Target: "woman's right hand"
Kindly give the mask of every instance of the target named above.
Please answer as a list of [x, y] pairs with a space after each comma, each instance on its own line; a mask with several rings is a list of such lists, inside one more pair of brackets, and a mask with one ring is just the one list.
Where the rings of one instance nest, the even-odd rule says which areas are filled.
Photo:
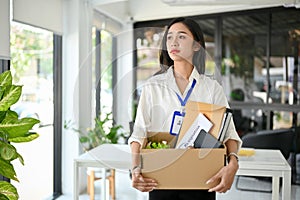
[[132, 170], [132, 186], [142, 192], [149, 192], [156, 188], [158, 184], [157, 183], [154, 179], [143, 177], [141, 173], [141, 169], [139, 168], [135, 168], [137, 169]]

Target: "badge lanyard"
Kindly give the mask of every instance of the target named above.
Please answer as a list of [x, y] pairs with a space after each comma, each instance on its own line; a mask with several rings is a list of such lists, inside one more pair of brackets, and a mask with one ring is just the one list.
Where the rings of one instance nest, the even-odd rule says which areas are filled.
[[186, 96], [183, 100], [177, 92], [176, 94], [177, 96], [179, 101], [180, 101], [182, 109], [182, 115], [184, 116], [185, 114], [183, 110], [183, 109], [185, 106], [195, 86], [196, 82], [196, 81], [194, 78], [191, 86], [191, 87], [188, 91]]
[[194, 78], [191, 87], [188, 91], [186, 96], [183, 100], [181, 97], [177, 92], [176, 94], [177, 96], [179, 101], [180, 101], [182, 109], [180, 113], [180, 111], [174, 111], [174, 112], [170, 129], [170, 134], [174, 135], [178, 135], [179, 132], [183, 121], [183, 116], [184, 118], [185, 114], [184, 108], [195, 86], [196, 82], [196, 81]]

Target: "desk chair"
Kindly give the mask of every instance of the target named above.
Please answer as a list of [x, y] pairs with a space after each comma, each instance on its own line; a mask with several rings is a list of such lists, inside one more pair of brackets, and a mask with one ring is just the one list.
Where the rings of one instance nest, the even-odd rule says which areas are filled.
[[[269, 130], [259, 131], [256, 133], [249, 133], [244, 136], [241, 138], [243, 142], [243, 147], [262, 149], [277, 149], [281, 151], [281, 152], [287, 161], [289, 157], [291, 152], [293, 151], [295, 134], [293, 130], [294, 129], [279, 129], [275, 130]], [[245, 189], [241, 188], [238, 186], [239, 182], [239, 177], [241, 176], [237, 176], [236, 187], [236, 188], [240, 190], [250, 191], [269, 192], [273, 192], [269, 190], [262, 190], [248, 189], [250, 188]], [[261, 179], [263, 178], [258, 178]]]
[[[87, 187], [87, 193], [89, 194], [90, 198], [90, 200], [94, 200], [95, 192], [94, 183], [96, 180], [100, 180], [102, 177], [101, 178], [101, 173], [97, 168], [89, 168], [87, 174], [88, 174]], [[109, 193], [111, 197], [111, 200], [116, 200], [115, 193], [115, 169], [110, 169], [109, 172], [110, 172], [108, 176], [105, 178], [109, 180]], [[99, 173], [100, 172], [100, 175], [98, 175]]]

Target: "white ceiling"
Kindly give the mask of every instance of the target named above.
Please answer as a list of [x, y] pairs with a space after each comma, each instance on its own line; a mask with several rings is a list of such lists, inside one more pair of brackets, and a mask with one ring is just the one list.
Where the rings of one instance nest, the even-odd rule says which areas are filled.
[[[110, 17], [115, 20], [124, 23], [131, 21], [137, 22], [142, 21], [152, 20], [170, 18], [180, 16], [188, 16], [208, 14], [241, 10], [245, 10], [278, 6], [288, 5], [292, 5], [297, 1], [299, 4], [299, 0], [231, 0], [91, 0], [96, 10], [105, 15]], [[174, 2], [179, 2], [179, 5], [170, 5], [163, 2], [163, 1]], [[183, 1], [187, 3], [182, 4]]]

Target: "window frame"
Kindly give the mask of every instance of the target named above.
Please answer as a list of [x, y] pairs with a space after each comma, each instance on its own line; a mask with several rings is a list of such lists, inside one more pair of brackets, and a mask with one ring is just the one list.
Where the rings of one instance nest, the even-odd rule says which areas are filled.
[[62, 98], [62, 76], [63, 78], [62, 69], [62, 36], [53, 33], [53, 90], [53, 94], [54, 116], [53, 128], [54, 136], [54, 141], [53, 146], [54, 144], [53, 167], [53, 195], [54, 199], [62, 195], [62, 128], [63, 130], [62, 123], [63, 123], [62, 116], [62, 107], [63, 103]]

